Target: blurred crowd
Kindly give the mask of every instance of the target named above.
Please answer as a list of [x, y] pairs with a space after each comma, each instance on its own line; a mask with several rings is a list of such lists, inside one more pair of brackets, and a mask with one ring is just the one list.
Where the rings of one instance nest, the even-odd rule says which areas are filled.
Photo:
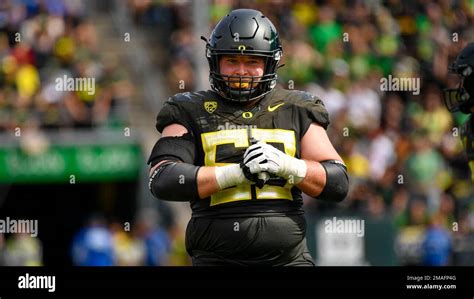
[[[131, 223], [118, 221], [112, 217], [106, 217], [100, 212], [95, 212], [85, 216], [83, 225], [76, 231], [69, 244], [68, 255], [74, 266], [185, 266], [190, 264], [190, 259], [184, 249], [184, 236], [173, 226], [166, 225], [156, 210], [148, 209], [138, 213], [136, 220]], [[43, 244], [40, 238], [34, 237], [26, 233], [17, 233], [6, 236], [0, 233], [0, 266], [43, 266]]]
[[[123, 105], [131, 94], [130, 84], [114, 53], [105, 53], [101, 51], [101, 45], [96, 27], [87, 14], [86, 1], [64, 0], [1, 0], [0, 5], [0, 131], [13, 131], [17, 128], [53, 129], [62, 128], [90, 128], [100, 126], [111, 126], [120, 125], [124, 120]], [[75, 80], [76, 78], [93, 79], [83, 83], [71, 85], [66, 79]]]
[[[390, 219], [396, 228], [395, 249], [399, 264], [447, 265], [463, 263], [452, 254], [474, 245], [474, 193], [469, 171], [459, 136], [459, 127], [467, 117], [461, 114], [451, 115], [443, 105], [442, 88], [456, 86], [457, 78], [448, 73], [448, 66], [467, 42], [474, 41], [474, 0], [440, 1], [419, 0], [415, 1], [390, 0], [386, 1], [249, 1], [215, 0], [210, 2], [210, 29], [230, 10], [236, 8], [252, 8], [260, 10], [275, 24], [283, 43], [283, 67], [279, 69], [280, 84], [283, 88], [306, 90], [321, 98], [325, 104], [332, 120], [327, 134], [347, 165], [351, 180], [351, 189], [347, 199], [337, 206], [306, 200], [307, 217], [316, 217], [321, 210], [338, 209], [365, 215], [373, 219]], [[203, 43], [193, 32], [192, 7], [187, 1], [129, 1], [131, 15], [138, 27], [155, 29], [166, 52], [162, 64], [170, 94], [194, 90], [197, 75], [194, 64], [194, 43]], [[398, 78], [420, 79], [420, 90], [382, 91], [381, 79], [390, 76]], [[181, 80], [186, 82], [184, 90], [180, 84]], [[470, 263], [474, 263], [472, 249]]]
[[156, 211], [148, 209], [141, 212], [133, 223], [122, 223], [113, 220], [107, 219], [99, 213], [91, 215], [86, 219], [86, 224], [75, 234], [71, 247], [71, 254], [73, 265], [80, 266], [180, 266], [189, 265], [190, 261], [188, 256], [184, 249], [184, 240], [180, 233], [171, 228], [167, 228], [160, 220], [160, 216]]

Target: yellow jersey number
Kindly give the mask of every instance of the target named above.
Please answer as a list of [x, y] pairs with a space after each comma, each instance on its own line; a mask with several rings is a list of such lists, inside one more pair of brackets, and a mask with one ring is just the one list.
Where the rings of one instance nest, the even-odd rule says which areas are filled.
[[[217, 145], [233, 144], [235, 148], [247, 148], [249, 145], [248, 133], [246, 129], [236, 129], [232, 130], [223, 130], [205, 133], [200, 134], [205, 155], [205, 166], [223, 166], [233, 164], [233, 163], [216, 162]], [[252, 137], [260, 141], [283, 144], [285, 153], [294, 157], [296, 152], [296, 141], [295, 132], [291, 130], [275, 129], [261, 129], [251, 128]], [[247, 200], [252, 200], [251, 185], [238, 185], [238, 186], [227, 188], [212, 195], [210, 205], [213, 206], [226, 203]], [[290, 189], [294, 186], [287, 183], [284, 187], [266, 185], [261, 189], [256, 188], [256, 200], [275, 199], [280, 199], [293, 200]]]

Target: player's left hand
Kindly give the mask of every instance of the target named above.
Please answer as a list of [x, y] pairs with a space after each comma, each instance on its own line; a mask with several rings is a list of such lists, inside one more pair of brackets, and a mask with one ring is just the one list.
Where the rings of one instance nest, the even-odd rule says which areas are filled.
[[289, 180], [295, 184], [300, 182], [305, 178], [307, 167], [305, 161], [289, 156], [271, 145], [265, 143], [260, 141], [250, 146], [244, 154], [243, 164], [247, 167], [252, 174], [257, 174], [263, 172], [267, 172]]

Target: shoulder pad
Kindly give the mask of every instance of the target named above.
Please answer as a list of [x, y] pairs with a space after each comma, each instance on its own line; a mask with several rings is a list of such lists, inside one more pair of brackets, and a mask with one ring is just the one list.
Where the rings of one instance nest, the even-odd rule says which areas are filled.
[[175, 95], [169, 98], [167, 102], [182, 103], [201, 103], [203, 99], [210, 97], [207, 95], [206, 91], [199, 91], [197, 92], [187, 92], [175, 94]]
[[211, 96], [205, 91], [199, 91], [197, 92], [188, 92], [180, 93], [176, 94], [168, 99], [164, 104], [157, 117], [156, 129], [160, 132], [168, 125], [172, 123], [177, 123], [185, 126], [190, 133], [192, 129], [190, 118], [189, 115], [192, 115], [193, 111], [196, 111], [196, 106], [200, 106], [204, 100], [209, 98]]
[[303, 119], [307, 119], [311, 122], [316, 122], [326, 130], [329, 125], [329, 116], [323, 102], [319, 97], [315, 96], [310, 93], [305, 91], [292, 90], [288, 92], [286, 101], [294, 105], [300, 114]]
[[296, 104], [301, 104], [307, 102], [311, 102], [316, 104], [320, 104], [324, 106], [324, 104], [320, 98], [306, 91], [292, 90], [293, 91], [289, 91], [290, 99]]

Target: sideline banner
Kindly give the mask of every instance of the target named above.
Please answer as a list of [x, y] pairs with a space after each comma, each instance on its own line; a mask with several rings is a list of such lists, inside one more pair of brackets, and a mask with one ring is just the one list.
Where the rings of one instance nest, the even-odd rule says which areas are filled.
[[54, 183], [69, 182], [72, 180], [83, 182], [87, 182], [134, 179], [138, 174], [143, 161], [140, 148], [138, 144], [97, 144], [95, 145], [52, 145], [45, 151], [39, 154], [32, 155], [26, 153], [19, 147], [0, 148], [0, 183]]

